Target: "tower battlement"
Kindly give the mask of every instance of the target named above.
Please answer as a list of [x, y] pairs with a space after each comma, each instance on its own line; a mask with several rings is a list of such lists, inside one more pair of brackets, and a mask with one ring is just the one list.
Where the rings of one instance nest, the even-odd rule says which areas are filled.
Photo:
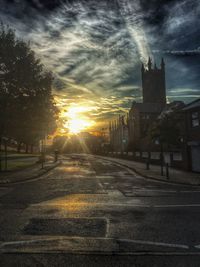
[[145, 68], [143, 63], [141, 69], [142, 79], [143, 99], [143, 103], [158, 103], [162, 105], [166, 105], [166, 96], [165, 75], [165, 64], [163, 58], [162, 60], [159, 68], [158, 68], [155, 63], [154, 68], [152, 63], [151, 58], [149, 58], [147, 66], [149, 68]]

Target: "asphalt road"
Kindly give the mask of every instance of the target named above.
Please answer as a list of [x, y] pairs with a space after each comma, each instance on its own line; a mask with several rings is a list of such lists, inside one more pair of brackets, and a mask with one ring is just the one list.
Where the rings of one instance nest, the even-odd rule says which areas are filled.
[[200, 187], [177, 185], [145, 179], [128, 169], [105, 159], [81, 155], [63, 156], [63, 164], [38, 179], [0, 188], [0, 266], [112, 266], [131, 266], [135, 267], [150, 266], [162, 266], [191, 267], [200, 266]]

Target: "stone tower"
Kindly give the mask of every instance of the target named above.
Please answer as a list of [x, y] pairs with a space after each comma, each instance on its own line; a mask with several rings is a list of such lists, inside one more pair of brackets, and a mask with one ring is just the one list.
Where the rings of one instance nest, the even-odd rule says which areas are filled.
[[156, 63], [153, 68], [152, 66], [152, 62], [150, 58], [149, 59], [148, 63], [148, 67], [146, 70], [143, 63], [142, 66], [141, 71], [142, 75], [142, 79], [143, 97], [143, 103], [155, 103], [160, 104], [164, 107], [166, 104], [166, 96], [165, 75], [165, 64], [163, 59], [162, 59], [160, 68], [157, 68]]

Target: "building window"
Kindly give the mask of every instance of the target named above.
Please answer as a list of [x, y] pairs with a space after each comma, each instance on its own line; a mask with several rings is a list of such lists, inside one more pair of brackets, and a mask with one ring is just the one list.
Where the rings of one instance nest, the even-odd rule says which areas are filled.
[[200, 125], [198, 112], [192, 112], [191, 116], [192, 114], [191, 118], [192, 116], [192, 127], [198, 127]]
[[150, 119], [150, 115], [148, 114], [144, 114], [142, 117], [142, 119], [146, 120]]

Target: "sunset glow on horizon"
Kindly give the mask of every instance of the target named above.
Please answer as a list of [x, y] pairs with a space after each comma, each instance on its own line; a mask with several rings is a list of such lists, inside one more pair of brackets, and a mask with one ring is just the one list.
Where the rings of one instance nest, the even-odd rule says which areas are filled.
[[86, 1], [76, 0], [72, 1], [60, 0], [53, 1], [33, 0], [10, 1], [2, 0], [0, 13], [2, 22], [14, 29], [18, 38], [30, 43], [32, 48], [45, 66], [52, 72], [54, 77], [53, 90], [57, 106], [61, 112], [58, 129], [59, 134], [77, 133], [81, 131], [97, 131], [108, 126], [109, 121], [127, 112], [131, 107], [133, 101], [142, 102], [141, 63], [147, 64], [149, 55], [154, 63], [159, 64], [161, 58], [165, 58], [167, 83], [166, 92], [168, 102], [181, 101], [188, 103], [200, 97], [199, 85], [200, 81], [199, 70], [199, 61], [200, 51], [198, 39], [199, 33], [199, 19], [197, 15], [200, 8], [200, 2], [196, 0], [177, 1], [150, 1], [147, 5], [146, 1], [134, 0], [124, 0], [114, 1], [110, 0], [96, 1], [91, 0]]
[[93, 107], [81, 106], [75, 103], [71, 105], [70, 106], [67, 111], [61, 112], [61, 117], [65, 119], [66, 119], [66, 121], [63, 126], [65, 130], [66, 129], [67, 129], [69, 134], [77, 134], [81, 132], [82, 131], [88, 130], [90, 128], [95, 125], [95, 122], [89, 119], [87, 112], [88, 112], [94, 109]]

